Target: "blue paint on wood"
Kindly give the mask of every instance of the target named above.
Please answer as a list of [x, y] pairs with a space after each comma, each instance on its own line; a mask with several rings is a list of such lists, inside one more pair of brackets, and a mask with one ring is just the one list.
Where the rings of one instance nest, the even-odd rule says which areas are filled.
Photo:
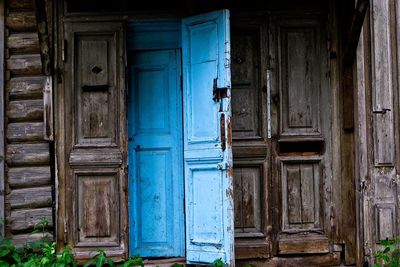
[[[182, 23], [182, 40], [184, 91], [184, 153], [185, 177], [186, 229], [186, 256], [189, 263], [210, 263], [219, 258], [233, 266], [234, 246], [232, 179], [229, 174], [228, 169], [232, 167], [232, 152], [229, 144], [222, 146], [222, 135], [228, 136], [228, 131], [225, 127], [229, 124], [231, 115], [230, 104], [230, 49], [229, 26], [229, 12], [224, 10], [184, 19]], [[213, 93], [214, 79], [217, 79], [217, 87], [228, 88], [227, 97], [219, 101], [213, 101]], [[221, 128], [221, 121], [223, 121], [225, 126]]]
[[180, 21], [174, 20], [153, 20], [151, 21], [140, 21], [132, 22], [128, 23], [128, 34], [127, 41], [129, 49], [134, 50], [144, 50], [167, 49], [176, 49], [181, 47], [181, 25]]
[[128, 111], [129, 163], [129, 196], [130, 234], [130, 255], [138, 254], [144, 257], [169, 257], [184, 256], [184, 242], [183, 167], [182, 114], [182, 97], [180, 87], [180, 51], [173, 49], [168, 50], [140, 51], [132, 51], [129, 55], [129, 72], [130, 78]]

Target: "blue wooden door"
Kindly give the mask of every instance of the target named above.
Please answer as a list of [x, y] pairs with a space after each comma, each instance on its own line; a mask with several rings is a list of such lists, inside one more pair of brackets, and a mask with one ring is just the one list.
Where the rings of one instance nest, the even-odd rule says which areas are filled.
[[183, 171], [182, 110], [182, 98], [180, 84], [180, 51], [173, 49], [167, 50], [139, 51], [129, 53], [129, 101], [128, 105], [129, 171], [130, 255], [138, 254], [144, 257], [161, 257], [184, 256], [184, 226]]
[[230, 49], [229, 26], [229, 13], [227, 9], [184, 19], [182, 23], [182, 37], [184, 96], [184, 151], [185, 173], [186, 237], [187, 261], [194, 263], [210, 263], [221, 257], [229, 266], [234, 266], [233, 255], [234, 240], [233, 213], [232, 156], [229, 127], [231, 114], [230, 105]]

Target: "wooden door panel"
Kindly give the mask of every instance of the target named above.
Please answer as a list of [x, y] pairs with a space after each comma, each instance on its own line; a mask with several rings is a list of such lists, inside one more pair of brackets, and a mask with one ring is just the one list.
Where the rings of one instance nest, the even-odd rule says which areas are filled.
[[322, 35], [323, 22], [319, 17], [305, 17], [300, 19], [280, 17], [272, 17], [270, 27], [270, 48], [272, 76], [271, 89], [271, 109], [273, 134], [273, 162], [272, 187], [280, 190], [272, 192], [274, 204], [278, 211], [279, 216], [274, 216], [273, 233], [276, 241], [274, 250], [276, 254], [327, 253], [331, 251], [331, 240], [329, 240], [331, 200], [329, 185], [331, 169], [330, 131], [331, 127], [330, 100], [326, 79], [327, 60], [322, 56], [327, 55], [326, 48], [326, 38]]
[[279, 69], [281, 74], [279, 83], [281, 95], [281, 127], [280, 136], [317, 136], [321, 135], [320, 122], [320, 106], [319, 102], [321, 82], [320, 72], [319, 31], [319, 25], [315, 23], [308, 25], [299, 25], [295, 23], [291, 24], [286, 22], [278, 26], [278, 55]]
[[237, 237], [241, 237], [264, 236], [262, 232], [262, 193], [262, 174], [263, 174], [261, 166], [243, 166], [234, 168], [234, 189], [235, 211], [235, 233]]
[[259, 81], [260, 55], [259, 43], [260, 41], [259, 34], [256, 30], [250, 31], [252, 30], [243, 31], [235, 31], [232, 38], [232, 110], [232, 114], [234, 122], [232, 131], [233, 131], [233, 139], [244, 138], [261, 138], [260, 126], [259, 105]]
[[63, 162], [60, 171], [60, 195], [62, 203], [61, 207], [66, 209], [59, 211], [60, 218], [64, 218], [64, 223], [58, 225], [65, 235], [62, 243], [70, 245], [78, 259], [86, 259], [91, 257], [93, 252], [99, 247], [104, 247], [107, 254], [122, 259], [127, 253], [127, 220], [126, 149], [127, 145], [125, 103], [124, 43], [123, 24], [115, 22], [100, 23], [92, 22], [69, 22], [64, 24], [65, 29], [65, 77], [63, 86], [59, 96], [60, 111], [63, 115], [61, 146], [64, 154], [60, 158]]
[[232, 117], [234, 172], [235, 240], [236, 258], [245, 258], [258, 257], [265, 258], [270, 255], [270, 239], [266, 232], [271, 223], [268, 219], [269, 208], [267, 200], [268, 196], [268, 154], [270, 150], [267, 146], [266, 133], [266, 98], [263, 90], [262, 71], [266, 66], [265, 48], [267, 44], [266, 40], [265, 25], [258, 21], [245, 17], [232, 19], [232, 58], [231, 62], [232, 72]]
[[308, 230], [321, 230], [322, 222], [321, 223], [320, 210], [321, 194], [320, 190], [321, 186], [321, 179], [319, 162], [295, 161], [282, 160], [281, 164], [282, 182], [282, 218], [283, 224], [282, 229], [283, 231], [292, 232]]
[[74, 72], [76, 80], [75, 85], [76, 112], [74, 120], [75, 124], [75, 146], [116, 146], [117, 141], [116, 139], [115, 126], [118, 125], [118, 116], [115, 103], [117, 101], [115, 92], [116, 80], [116, 69], [115, 38], [114, 34], [92, 35], [79, 34], [75, 36], [75, 44], [76, 62]]
[[148, 51], [132, 51], [129, 55], [130, 80], [128, 122], [129, 150], [129, 162], [130, 168], [129, 177], [130, 185], [129, 204], [130, 218], [130, 254], [138, 254], [144, 257], [171, 257], [184, 255], [184, 226], [183, 183], [183, 148], [181, 123], [182, 119], [182, 98], [179, 81], [180, 67], [180, 54], [178, 50], [170, 49]]
[[118, 180], [118, 172], [100, 173], [76, 171], [74, 176], [76, 187], [74, 191], [77, 200], [75, 209], [77, 210], [78, 218], [78, 234], [76, 246], [93, 246], [97, 245], [106, 246], [114, 246], [118, 245], [119, 222], [118, 216], [119, 204], [118, 197], [119, 193]]

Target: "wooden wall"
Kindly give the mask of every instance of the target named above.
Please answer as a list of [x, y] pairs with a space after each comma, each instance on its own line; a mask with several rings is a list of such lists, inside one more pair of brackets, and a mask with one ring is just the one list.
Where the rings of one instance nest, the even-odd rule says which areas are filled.
[[52, 182], [50, 168], [50, 156], [49, 143], [44, 140], [43, 117], [43, 94], [45, 78], [42, 71], [40, 51], [34, 5], [32, 0], [6, 0], [5, 58], [6, 64], [5, 87], [5, 109], [6, 113], [5, 124], [6, 145], [5, 198], [6, 235], [12, 237], [16, 244], [20, 244], [26, 241], [38, 238], [40, 234], [29, 235], [36, 222], [43, 217], [47, 218], [51, 226], [53, 225], [52, 206], [53, 202], [52, 195]]
[[398, 173], [400, 165], [399, 148], [399, 86], [400, 24], [399, 20], [400, 12], [400, 2], [393, 0], [370, 0], [370, 7], [365, 20], [357, 52], [356, 75], [356, 130], [356, 161], [358, 166], [356, 170], [358, 185], [357, 191], [360, 198], [360, 225], [363, 242], [359, 249], [364, 251], [365, 259], [373, 264], [375, 251], [380, 248], [380, 240], [393, 237], [399, 235], [399, 196], [398, 187], [400, 182]]

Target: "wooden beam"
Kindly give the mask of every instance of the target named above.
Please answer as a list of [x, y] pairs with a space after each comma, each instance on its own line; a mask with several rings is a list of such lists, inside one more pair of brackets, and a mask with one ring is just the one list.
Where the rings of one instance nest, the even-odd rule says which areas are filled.
[[349, 32], [348, 32], [346, 44], [344, 48], [344, 55], [343, 59], [344, 61], [344, 65], [347, 66], [352, 65], [356, 57], [356, 53], [359, 39], [364, 20], [367, 11], [369, 6], [369, 0], [357, 0], [356, 7], [353, 13], [352, 19]]

